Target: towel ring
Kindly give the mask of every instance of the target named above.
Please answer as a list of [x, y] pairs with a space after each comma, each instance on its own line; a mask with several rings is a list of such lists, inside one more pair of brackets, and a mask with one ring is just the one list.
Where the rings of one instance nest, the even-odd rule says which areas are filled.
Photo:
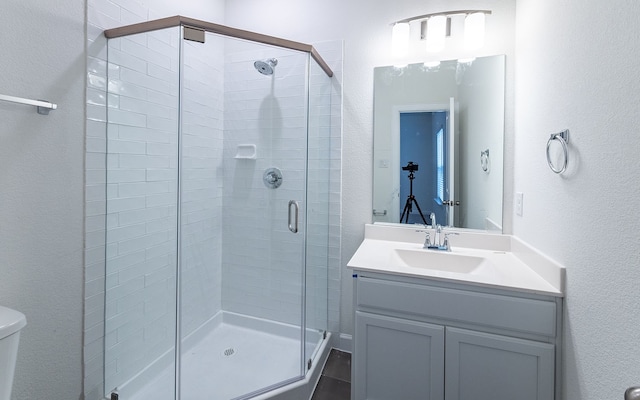
[[[551, 134], [546, 147], [546, 155], [548, 164], [551, 170], [556, 174], [560, 174], [566, 171], [568, 160], [568, 150], [569, 134], [569, 130], [565, 130], [558, 133]], [[551, 144], [554, 140], [559, 142], [561, 144], [564, 156], [564, 158], [561, 169], [555, 167], [551, 160], [550, 153], [550, 148]]]

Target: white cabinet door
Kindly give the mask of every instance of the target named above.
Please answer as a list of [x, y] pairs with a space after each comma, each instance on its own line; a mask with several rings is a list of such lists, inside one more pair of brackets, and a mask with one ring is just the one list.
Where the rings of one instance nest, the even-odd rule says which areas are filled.
[[444, 400], [444, 327], [430, 324], [357, 311], [355, 319], [355, 343], [352, 380], [354, 400]]
[[455, 328], [446, 328], [447, 345], [445, 364], [445, 373], [446, 377], [445, 388], [447, 400], [549, 400], [554, 398], [554, 346], [551, 344]]

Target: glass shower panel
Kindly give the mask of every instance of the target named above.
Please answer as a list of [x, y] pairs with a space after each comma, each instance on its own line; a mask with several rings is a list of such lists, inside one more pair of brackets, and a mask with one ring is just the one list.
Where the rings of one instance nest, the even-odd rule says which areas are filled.
[[[307, 82], [308, 54], [207, 33], [204, 43], [183, 41], [183, 89], [181, 105], [182, 127], [181, 201], [180, 354], [180, 399], [214, 398], [219, 399], [245, 398], [303, 377], [303, 317], [307, 144]], [[295, 204], [299, 206], [297, 234], [289, 230], [289, 215], [294, 226]]]
[[123, 399], [175, 399], [175, 362], [178, 178], [179, 63], [179, 27], [108, 40], [107, 117], [106, 229], [105, 340], [105, 397], [116, 390]]
[[[181, 118], [181, 209], [180, 308], [181, 359], [184, 364], [182, 371], [183, 381], [188, 381], [183, 392], [190, 393], [193, 385], [190, 375], [197, 372], [199, 365], [192, 368], [191, 353], [198, 343], [221, 322], [222, 238], [222, 202], [223, 106], [224, 39], [209, 35], [205, 43], [183, 40]], [[198, 384], [204, 384], [208, 380], [201, 377]], [[215, 371], [201, 371], [211, 376]]]
[[328, 260], [329, 216], [331, 125], [331, 80], [317, 63], [311, 58], [309, 70], [309, 104], [307, 194], [308, 203], [307, 214], [306, 269], [306, 302], [305, 323], [306, 327], [305, 348], [305, 360], [314, 360], [328, 328]]

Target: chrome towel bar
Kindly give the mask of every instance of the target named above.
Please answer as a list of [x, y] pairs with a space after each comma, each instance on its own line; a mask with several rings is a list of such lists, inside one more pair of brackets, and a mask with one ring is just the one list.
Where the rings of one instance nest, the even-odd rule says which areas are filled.
[[22, 104], [29, 105], [37, 107], [37, 113], [44, 115], [48, 115], [50, 111], [57, 109], [57, 104], [51, 103], [46, 101], [38, 100], [34, 100], [22, 98], [6, 95], [0, 95], [0, 100], [5, 101]]

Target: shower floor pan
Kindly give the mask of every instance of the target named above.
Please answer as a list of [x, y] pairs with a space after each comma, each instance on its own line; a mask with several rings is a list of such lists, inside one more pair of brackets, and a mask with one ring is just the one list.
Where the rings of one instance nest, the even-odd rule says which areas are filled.
[[[290, 380], [301, 373], [300, 358], [301, 347], [299, 338], [300, 332], [295, 327], [231, 313], [221, 313], [185, 340], [182, 349], [180, 381], [180, 400], [230, 400]], [[170, 365], [162, 369], [154, 366], [118, 391], [122, 400], [174, 400], [174, 367]], [[320, 371], [330, 349], [327, 345], [329, 337], [322, 341], [319, 332], [308, 332], [318, 340], [311, 343], [307, 342], [307, 352], [315, 351], [316, 356], [312, 368], [305, 379], [293, 382], [289, 385], [255, 397], [253, 399], [293, 399], [308, 398], [319, 376]]]

